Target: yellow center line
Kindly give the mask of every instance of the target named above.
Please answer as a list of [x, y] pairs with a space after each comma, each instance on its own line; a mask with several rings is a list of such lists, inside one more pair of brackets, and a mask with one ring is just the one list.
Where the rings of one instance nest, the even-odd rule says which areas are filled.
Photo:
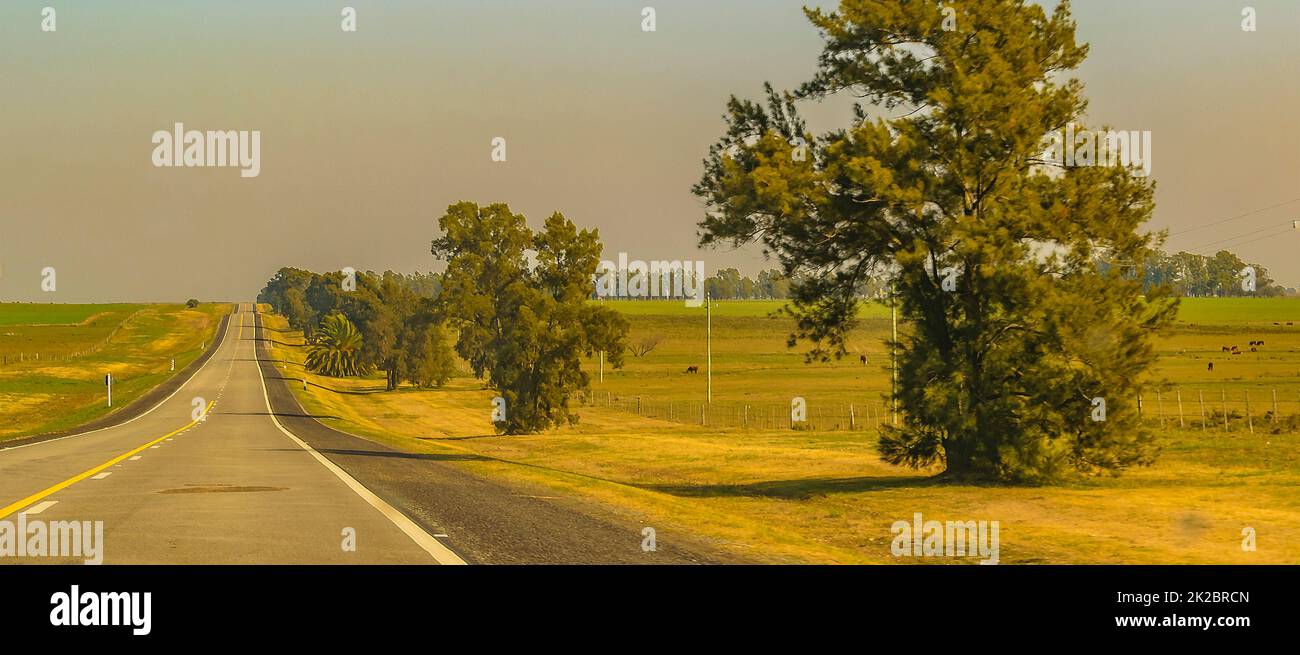
[[177, 434], [195, 425], [205, 417], [215, 403], [213, 400], [208, 405], [203, 415], [180, 428], [154, 440], [144, 444], [109, 461], [54, 485], [50, 487], [0, 509], [0, 520], [78, 482], [84, 480]]

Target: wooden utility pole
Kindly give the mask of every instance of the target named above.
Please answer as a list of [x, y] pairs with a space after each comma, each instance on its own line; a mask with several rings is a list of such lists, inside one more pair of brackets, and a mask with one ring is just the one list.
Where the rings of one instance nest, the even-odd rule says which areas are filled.
[[712, 380], [711, 376], [712, 370], [711, 343], [711, 298], [706, 290], [705, 298], [706, 312], [706, 371], [707, 383], [706, 398], [707, 402], [711, 404], [712, 398]]

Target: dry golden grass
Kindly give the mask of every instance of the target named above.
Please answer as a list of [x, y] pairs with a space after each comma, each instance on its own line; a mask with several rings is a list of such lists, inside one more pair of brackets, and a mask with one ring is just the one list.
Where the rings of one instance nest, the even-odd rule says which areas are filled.
[[[23, 305], [0, 307], [0, 318], [26, 321], [3, 330], [14, 335], [9, 343], [0, 342], [0, 350], [6, 350], [10, 364], [0, 367], [0, 440], [72, 428], [107, 413], [103, 375], [114, 374], [114, 410], [120, 409], [173, 375], [170, 358], [175, 357], [178, 372], [200, 355], [202, 343], [211, 343], [222, 316], [231, 310], [228, 304], [205, 304], [191, 310], [181, 305]], [[15, 361], [15, 352], [44, 352], [43, 360]]]
[[[305, 407], [331, 425], [412, 452], [465, 454], [469, 458], [454, 463], [479, 474], [583, 500], [647, 525], [688, 534], [739, 560], [771, 562], [858, 563], [972, 563], [974, 558], [896, 558], [890, 551], [892, 523], [922, 513], [927, 519], [999, 521], [1003, 563], [1294, 563], [1300, 556], [1300, 439], [1296, 436], [1173, 430], [1165, 434], [1163, 455], [1155, 466], [1112, 478], [1092, 479], [1054, 487], [1014, 487], [943, 483], [922, 472], [887, 465], [876, 456], [874, 435], [866, 432], [752, 431], [710, 428], [659, 421], [598, 407], [583, 408], [581, 424], [537, 436], [497, 437], [488, 421], [491, 394], [472, 378], [462, 376], [438, 391], [405, 389], [390, 393], [342, 393], [377, 389], [376, 380], [335, 380], [306, 374], [313, 385], [308, 392], [292, 384]], [[302, 377], [300, 347], [277, 347], [286, 377]], [[1258, 552], [1242, 552], [1242, 530], [1248, 526], [1258, 531]], [[284, 331], [277, 339], [298, 344], [301, 336]], [[268, 324], [284, 329], [283, 319], [268, 315]]]

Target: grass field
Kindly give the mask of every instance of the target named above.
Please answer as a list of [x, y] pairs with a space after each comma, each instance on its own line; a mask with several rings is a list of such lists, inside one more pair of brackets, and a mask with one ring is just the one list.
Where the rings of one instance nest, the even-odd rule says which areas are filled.
[[[307, 409], [334, 426], [414, 452], [440, 454], [473, 471], [575, 499], [656, 528], [664, 539], [679, 538], [706, 544], [740, 561], [844, 563], [970, 563], [972, 558], [896, 558], [890, 553], [891, 524], [920, 512], [927, 520], [1000, 521], [1003, 563], [1295, 563], [1300, 554], [1300, 436], [1266, 416], [1272, 389], [1278, 391], [1282, 416], [1300, 412], [1300, 333], [1286, 321], [1300, 322], [1300, 302], [1283, 299], [1232, 301], [1185, 299], [1179, 324], [1161, 339], [1158, 375], [1178, 384], [1147, 402], [1151, 424], [1163, 423], [1161, 457], [1153, 467], [1051, 487], [1012, 487], [943, 483], [924, 472], [886, 465], [875, 454], [875, 430], [742, 429], [653, 419], [598, 404], [603, 392], [687, 403], [703, 398], [705, 376], [684, 374], [687, 365], [703, 365], [703, 311], [674, 303], [618, 303], [632, 321], [632, 340], [655, 334], [663, 339], [652, 352], [593, 384], [598, 405], [583, 408], [581, 425], [535, 436], [495, 437], [488, 421], [491, 394], [470, 377], [460, 377], [441, 390], [380, 393], [381, 380], [336, 380], [307, 375], [312, 388], [297, 393]], [[800, 351], [785, 348], [789, 319], [767, 319], [774, 303], [723, 302], [714, 314], [714, 402], [788, 408], [791, 396], [804, 396], [811, 407], [841, 403], [878, 404], [889, 385], [883, 340], [889, 331], [888, 308], [869, 308], [850, 345], [869, 356], [866, 367], [856, 357], [827, 364], [804, 364]], [[1193, 395], [1234, 394], [1228, 430], [1213, 418], [1202, 429]], [[275, 353], [290, 378], [302, 377], [300, 335], [281, 331]], [[1260, 352], [1221, 356], [1219, 347], [1260, 339], [1268, 344]], [[1250, 527], [1258, 534], [1258, 551], [1242, 552], [1242, 529]], [[1241, 403], [1247, 390], [1255, 400], [1252, 435]], [[1181, 429], [1173, 405], [1180, 390], [1186, 406]], [[269, 317], [271, 325], [286, 329], [280, 317]], [[1204, 364], [1217, 361], [1213, 375]]]
[[175, 358], [178, 372], [200, 355], [202, 343], [211, 343], [221, 318], [231, 308], [224, 304], [205, 304], [190, 310], [181, 305], [70, 305], [0, 304], [0, 440], [70, 428], [107, 414], [103, 376], [110, 371], [115, 376], [113, 408], [118, 410], [171, 376], [171, 358]]
[[64, 325], [84, 322], [91, 317], [100, 314], [111, 313], [127, 306], [106, 304], [48, 304], [26, 303], [0, 303], [0, 326], [41, 324], [50, 325]]

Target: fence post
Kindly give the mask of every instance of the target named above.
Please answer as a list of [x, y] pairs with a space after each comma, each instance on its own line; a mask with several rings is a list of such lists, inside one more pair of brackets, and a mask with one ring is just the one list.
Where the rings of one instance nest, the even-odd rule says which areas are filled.
[[1276, 389], [1274, 387], [1272, 390], [1272, 399], [1273, 409], [1271, 419], [1271, 423], [1277, 424], [1278, 410], [1278, 406]]
[[1221, 388], [1221, 400], [1223, 412], [1224, 421], [1224, 425], [1225, 431], [1230, 431], [1227, 406], [1226, 403], [1226, 390]]
[[1248, 390], [1244, 391], [1245, 397], [1246, 415], [1247, 417], [1249, 430], [1252, 435], [1254, 433], [1253, 426], [1253, 419], [1251, 413], [1249, 394]]
[[1183, 409], [1183, 405], [1181, 397], [1181, 389], [1177, 389], [1176, 392], [1177, 396], [1178, 412], [1180, 426], [1180, 430], [1185, 428]]
[[851, 403], [849, 406], [849, 429], [854, 431], [855, 427], [855, 421], [854, 408]]
[[1164, 416], [1163, 415], [1163, 409], [1162, 396], [1161, 392], [1157, 389], [1157, 403], [1158, 421], [1161, 427], [1161, 430], [1165, 430], [1166, 425]]
[[1200, 413], [1202, 421], [1202, 428], [1203, 432], [1208, 430], [1203, 394], [1203, 390], [1198, 390], [1198, 394], [1200, 409]]
[[1141, 419], [1143, 415], [1143, 400], [1142, 395], [1139, 391], [1138, 398], [1138, 403], [1137, 407], [1139, 416], [1139, 419]]

